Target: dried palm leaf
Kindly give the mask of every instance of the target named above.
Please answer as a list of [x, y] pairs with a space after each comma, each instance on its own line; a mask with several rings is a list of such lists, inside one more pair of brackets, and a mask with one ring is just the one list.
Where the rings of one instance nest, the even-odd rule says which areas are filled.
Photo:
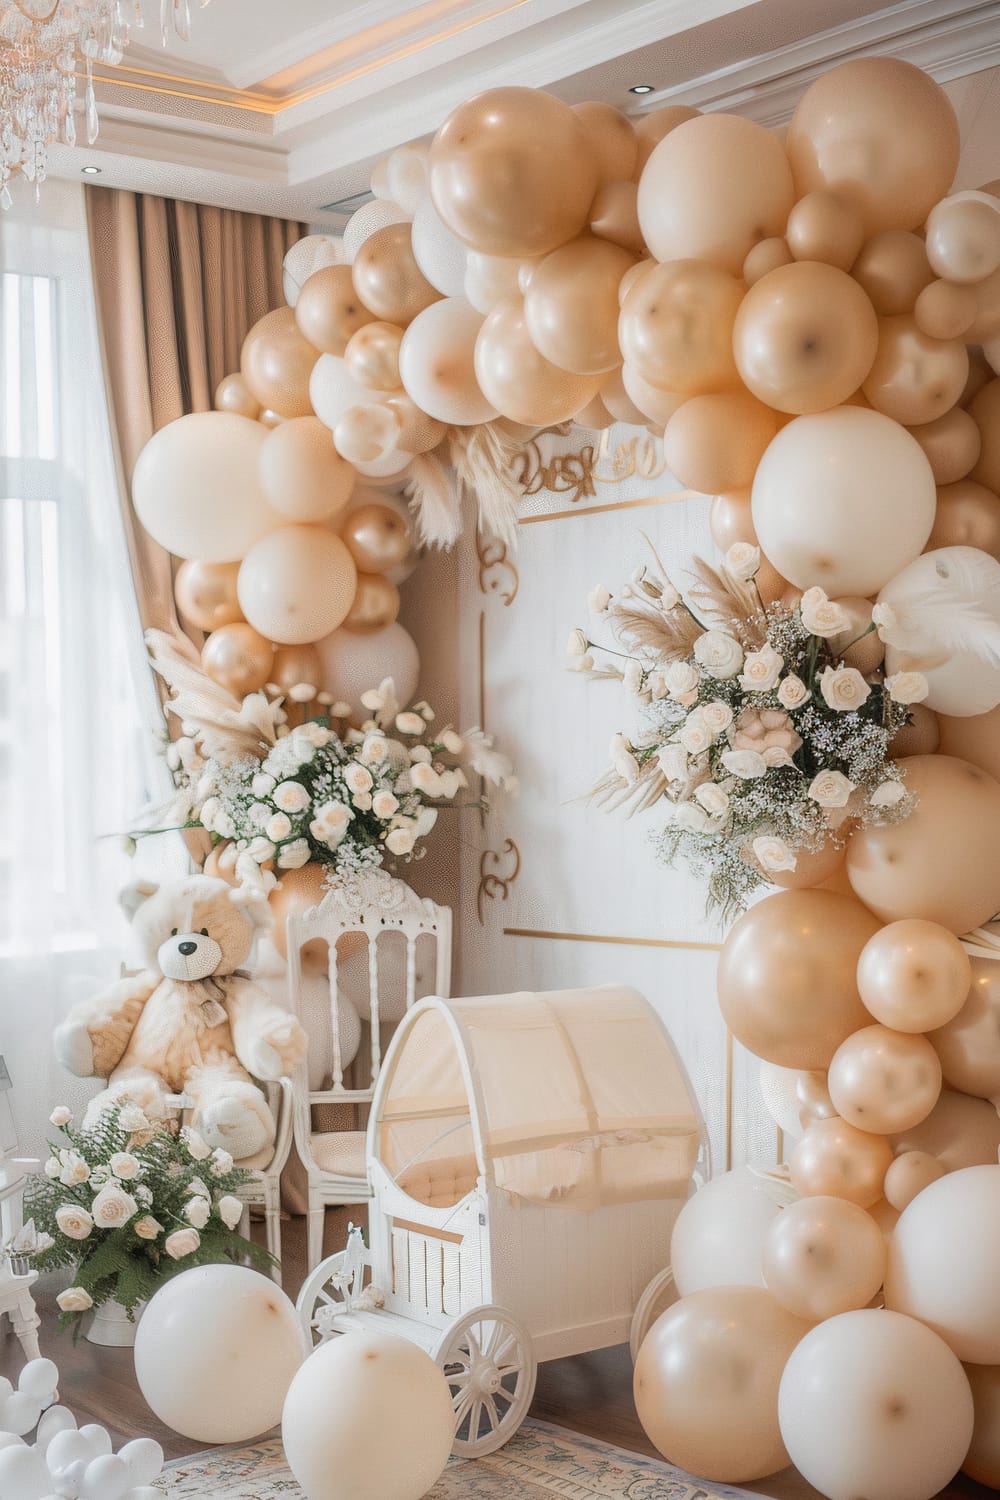
[[522, 446], [518, 440], [491, 422], [475, 426], [450, 428], [447, 440], [450, 459], [462, 490], [472, 496], [478, 506], [479, 530], [483, 535], [494, 537], [510, 549], [516, 545], [516, 522], [523, 489], [515, 477], [514, 461]]
[[226, 764], [249, 754], [262, 759], [277, 738], [277, 727], [284, 717], [278, 703], [270, 703], [262, 694], [251, 694], [242, 701], [215, 682], [193, 660], [180, 639], [161, 631], [148, 629], [145, 637], [154, 669], [164, 680], [171, 693], [165, 707], [190, 728], [190, 734], [204, 755]]
[[645, 649], [664, 660], [685, 658], [690, 655], [694, 643], [703, 632], [697, 623], [685, 609], [679, 608], [666, 612], [651, 606], [615, 604], [609, 609], [609, 619], [614, 633], [620, 642]]
[[691, 566], [692, 575], [696, 581], [690, 592], [701, 611], [717, 625], [757, 644], [763, 644], [766, 632], [764, 624], [760, 617], [761, 605], [754, 587], [733, 577], [726, 571], [717, 569], [700, 558], [694, 557]]
[[595, 785], [584, 800], [593, 802], [603, 810], [610, 812], [624, 808], [629, 818], [651, 806], [665, 794], [667, 787], [667, 782], [656, 760], [650, 760], [643, 765], [637, 778], [629, 783], [615, 769], [609, 769]]
[[461, 495], [457, 484], [453, 482], [441, 460], [432, 454], [428, 453], [415, 456], [409, 465], [411, 478], [406, 488], [406, 494], [415, 519], [419, 540], [423, 545], [449, 549], [457, 540], [461, 531]]

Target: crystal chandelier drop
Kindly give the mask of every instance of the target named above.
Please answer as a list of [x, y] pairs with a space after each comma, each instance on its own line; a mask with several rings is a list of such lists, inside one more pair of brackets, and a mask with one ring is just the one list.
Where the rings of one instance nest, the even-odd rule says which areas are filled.
[[[88, 144], [96, 142], [99, 126], [93, 78], [93, 64], [114, 65], [121, 63], [132, 33], [144, 27], [142, 0], [0, 0], [0, 209], [11, 206], [10, 179], [19, 173], [35, 185], [36, 195], [46, 176], [49, 146], [57, 140], [73, 146], [77, 141], [76, 111], [81, 68], [84, 80], [84, 111]], [[165, 46], [171, 32], [187, 41], [190, 29], [190, 0], [160, 0], [160, 33]]]

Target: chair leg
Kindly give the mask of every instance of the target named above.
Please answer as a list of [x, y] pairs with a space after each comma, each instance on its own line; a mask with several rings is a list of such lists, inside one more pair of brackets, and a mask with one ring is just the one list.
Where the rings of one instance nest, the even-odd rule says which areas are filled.
[[37, 1332], [40, 1325], [40, 1319], [30, 1290], [25, 1289], [19, 1296], [16, 1309], [11, 1315], [11, 1321], [16, 1335], [27, 1360], [29, 1361], [41, 1358]]
[[270, 1253], [275, 1257], [276, 1263], [272, 1266], [270, 1274], [279, 1286], [282, 1284], [281, 1247], [280, 1196], [277, 1190], [268, 1185], [265, 1189], [265, 1212], [267, 1247]]
[[323, 1242], [325, 1219], [325, 1205], [310, 1192], [308, 1220], [308, 1271], [310, 1272], [319, 1264], [323, 1257]]

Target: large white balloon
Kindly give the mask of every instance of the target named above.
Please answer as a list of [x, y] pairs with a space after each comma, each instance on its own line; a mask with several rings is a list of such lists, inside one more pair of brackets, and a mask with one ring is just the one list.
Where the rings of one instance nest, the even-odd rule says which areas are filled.
[[451, 1393], [442, 1372], [418, 1345], [388, 1334], [356, 1332], [342, 1336], [318, 1347], [298, 1372], [287, 1393], [282, 1420], [282, 1439], [289, 1467], [310, 1500], [420, 1500], [433, 1487], [446, 1465], [455, 1433]]
[[421, 142], [409, 142], [395, 149], [388, 158], [385, 167], [386, 186], [390, 200], [411, 216], [415, 215], [421, 203], [428, 198], [428, 167], [429, 147]]
[[741, 1168], [715, 1177], [686, 1202], [677, 1219], [672, 1233], [670, 1261], [680, 1296], [712, 1287], [736, 1285], [763, 1286], [763, 1246], [770, 1226], [785, 1204], [795, 1196], [787, 1186], [748, 1168]]
[[936, 492], [932, 469], [918, 442], [903, 427], [884, 415], [860, 407], [842, 406], [823, 413], [798, 417], [786, 425], [769, 444], [756, 471], [752, 491], [752, 516], [761, 548], [780, 574], [801, 589], [820, 585], [832, 597], [848, 595], [869, 597], [920, 554], [931, 532], [936, 512]]
[[240, 567], [237, 579], [238, 601], [246, 619], [265, 639], [283, 645], [308, 644], [319, 640], [337, 628], [349, 613], [357, 587], [357, 567], [344, 542], [328, 529], [317, 525], [286, 526], [264, 537], [249, 552]]
[[345, 263], [345, 254], [342, 240], [326, 234], [317, 234], [304, 237], [291, 246], [283, 260], [283, 291], [287, 304], [293, 307], [297, 304], [299, 293], [306, 280], [316, 271], [331, 266]]
[[973, 1402], [969, 1383], [957, 1358], [940, 1338], [921, 1323], [897, 1313], [867, 1309], [838, 1314], [809, 1331], [789, 1357], [779, 1389], [779, 1420], [782, 1438], [794, 1464], [811, 1484], [832, 1500], [930, 1500], [957, 1472], [968, 1450], [973, 1430]]
[[476, 340], [485, 319], [463, 297], [448, 297], [433, 304], [419, 313], [404, 333], [399, 352], [400, 377], [407, 393], [416, 405], [433, 418], [453, 425], [474, 425], [491, 420], [498, 413], [483, 394], [476, 377], [474, 362]]
[[925, 552], [895, 576], [881, 591], [878, 602], [892, 607], [892, 621], [879, 629], [886, 646], [886, 671], [917, 670], [926, 676], [930, 690], [924, 702], [927, 708], [949, 716], [966, 717], [987, 713], [1000, 704], [1000, 561], [974, 547], [956, 546]]
[[187, 1438], [212, 1443], [242, 1442], [258, 1435], [278, 1423], [286, 1392], [304, 1357], [303, 1336], [293, 1303], [271, 1279], [247, 1268], [228, 1265], [197, 1266], [170, 1279], [151, 1299], [136, 1332], [135, 1369], [140, 1390], [158, 1419]]
[[419, 268], [430, 284], [447, 297], [464, 298], [468, 247], [446, 227], [437, 212], [430, 197], [426, 195], [416, 208], [411, 233], [413, 255]]
[[364, 204], [353, 214], [345, 227], [343, 237], [344, 259], [352, 265], [361, 245], [376, 232], [393, 224], [409, 222], [413, 216], [392, 201], [377, 198]]
[[180, 557], [214, 563], [239, 561], [257, 540], [284, 522], [268, 505], [258, 479], [259, 452], [269, 430], [260, 423], [230, 412], [189, 413], [159, 430], [141, 450], [132, 478], [132, 498], [138, 517], [151, 536], [167, 550]]
[[1000, 1365], [1000, 1226], [1000, 1165], [980, 1165], [952, 1172], [927, 1186], [903, 1211], [891, 1240], [886, 1286], [887, 1306], [921, 1320], [938, 1333], [965, 1363]]
[[397, 622], [383, 630], [364, 634], [339, 629], [316, 643], [323, 667], [323, 686], [336, 700], [349, 703], [355, 716], [368, 717], [360, 700], [363, 693], [379, 687], [383, 679], [392, 677], [398, 698], [403, 707], [411, 704], [416, 696], [420, 667], [419, 655], [412, 636]]
[[763, 1059], [760, 1064], [759, 1085], [764, 1106], [782, 1133], [797, 1140], [804, 1132], [799, 1118], [802, 1106], [797, 1087], [800, 1076], [799, 1070], [780, 1066]]
[[316, 416], [332, 431], [340, 417], [350, 408], [357, 405], [380, 404], [392, 393], [365, 386], [354, 379], [342, 357], [323, 353], [314, 365], [310, 380], [310, 397]]

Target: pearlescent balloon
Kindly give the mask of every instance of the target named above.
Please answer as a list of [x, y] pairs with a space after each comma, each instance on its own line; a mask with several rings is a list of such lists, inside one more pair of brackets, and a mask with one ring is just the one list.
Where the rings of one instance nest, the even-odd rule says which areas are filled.
[[309, 389], [310, 375], [318, 357], [316, 348], [308, 342], [297, 325], [295, 312], [289, 306], [269, 312], [247, 334], [241, 350], [241, 371], [247, 386], [262, 406], [286, 418], [310, 415]]
[[381, 322], [371, 322], [353, 335], [344, 352], [344, 361], [347, 371], [355, 381], [374, 390], [398, 390], [402, 385], [399, 369], [399, 350], [404, 330], [397, 325]]
[[862, 951], [858, 965], [858, 985], [862, 1000], [877, 1021], [900, 1032], [923, 1033], [942, 1026], [956, 1016], [965, 1004], [972, 980], [972, 967], [967, 953], [953, 932], [935, 922], [910, 917], [890, 923], [873, 936]]
[[185, 621], [199, 630], [208, 632], [244, 619], [238, 602], [236, 582], [238, 571], [238, 563], [207, 563], [196, 559], [183, 562], [177, 571], [174, 581], [174, 591], [179, 613]]
[[410, 222], [412, 216], [404, 211], [399, 205], [387, 200], [377, 198], [364, 204], [352, 215], [345, 228], [343, 238], [344, 258], [347, 264], [352, 264], [360, 248], [373, 234], [394, 224]]
[[918, 1194], [945, 1174], [945, 1167], [937, 1158], [926, 1152], [908, 1151], [896, 1156], [886, 1172], [884, 1187], [886, 1201], [901, 1214]]
[[841, 1118], [834, 1116], [815, 1121], [808, 1127], [792, 1154], [789, 1165], [792, 1184], [801, 1197], [830, 1196], [844, 1199], [862, 1208], [871, 1208], [882, 1196], [884, 1176], [892, 1160], [892, 1147], [884, 1135], [863, 1131]]
[[497, 415], [497, 409], [485, 396], [476, 378], [475, 365], [476, 342], [485, 319], [462, 296], [450, 296], [425, 309], [406, 330], [399, 349], [399, 368], [402, 385], [413, 402], [432, 418], [449, 425], [474, 425], [488, 421]]
[[225, 625], [211, 633], [205, 642], [201, 655], [201, 667], [211, 678], [238, 698], [259, 691], [271, 678], [274, 656], [272, 644], [248, 624], [239, 622]]
[[413, 255], [410, 224], [396, 223], [379, 230], [366, 239], [355, 255], [352, 268], [354, 288], [363, 305], [378, 319], [405, 327], [426, 307], [438, 299], [440, 294], [422, 274]]
[[341, 414], [333, 430], [333, 440], [338, 453], [347, 461], [353, 464], [369, 463], [383, 459], [397, 448], [400, 430], [398, 415], [385, 404], [364, 403], [349, 408]]
[[733, 326], [744, 290], [736, 278], [718, 267], [695, 260], [683, 259], [651, 267], [633, 284], [622, 305], [619, 323], [621, 353], [651, 385], [676, 393], [695, 395], [736, 389], [740, 384], [732, 349]]
[[897, 1032], [880, 1024], [862, 1028], [844, 1041], [831, 1060], [828, 1073], [828, 1086], [834, 1106], [841, 1118], [865, 1131], [888, 1135], [905, 1131], [927, 1117], [940, 1095], [942, 1078], [940, 1061], [929, 1041], [921, 1034]]
[[970, 981], [961, 1005], [952, 1017], [929, 1032], [928, 1039], [934, 1047], [941, 1062], [945, 1081], [955, 1089], [984, 1100], [1000, 1099], [1000, 962], [987, 957], [972, 957], [970, 962]]
[[353, 466], [340, 456], [334, 446], [329, 428], [315, 416], [289, 419], [270, 431], [260, 450], [258, 469], [260, 484], [271, 507], [287, 521], [310, 522], [325, 520], [341, 512], [347, 504], [354, 487], [356, 476]]
[[310, 396], [316, 416], [332, 431], [345, 411], [360, 404], [379, 404], [389, 396], [391, 392], [373, 388], [355, 379], [342, 357], [331, 355], [322, 355], [316, 364], [310, 383]]
[[340, 530], [340, 534], [359, 570], [364, 573], [386, 573], [403, 562], [408, 555], [412, 541], [411, 530], [407, 518], [394, 507], [377, 502], [351, 507]]
[[991, 1102], [944, 1088], [937, 1104], [924, 1121], [892, 1139], [891, 1144], [897, 1154], [910, 1151], [923, 1151], [935, 1156], [949, 1172], [970, 1166], [996, 1163], [1000, 1146], [1000, 1116]]
[[386, 186], [390, 200], [396, 203], [406, 212], [415, 217], [422, 203], [426, 201], [428, 192], [429, 148], [423, 142], [409, 142], [397, 148], [389, 156], [385, 165]]
[[528, 330], [537, 349], [555, 365], [574, 374], [604, 374], [622, 363], [618, 342], [618, 285], [635, 260], [628, 251], [588, 234], [583, 234], [545, 257], [534, 269], [524, 302]]
[[315, 348], [327, 354], [343, 355], [350, 339], [360, 328], [374, 321], [373, 315], [361, 304], [354, 287], [351, 267], [344, 265], [332, 265], [316, 271], [300, 290], [295, 309], [296, 320], [302, 333]]
[[866, 1306], [882, 1286], [886, 1265], [886, 1248], [882, 1233], [872, 1218], [861, 1208], [843, 1198], [814, 1196], [791, 1203], [771, 1224], [764, 1244], [763, 1265], [765, 1283], [769, 1291], [789, 1312], [810, 1322], [819, 1322], [834, 1315]]
[[357, 574], [353, 559], [342, 541], [322, 526], [287, 526], [271, 533], [249, 551], [241, 566], [238, 581], [239, 602], [249, 623], [270, 641], [285, 645], [312, 643], [334, 631], [346, 617], [356, 590]]
[[237, 372], [225, 376], [216, 389], [213, 401], [214, 409], [221, 411], [226, 411], [255, 420], [260, 416], [260, 404], [249, 389], [242, 375]]
[[953, 283], [979, 283], [1000, 267], [1000, 208], [992, 194], [963, 191], [942, 200], [929, 213], [926, 228], [926, 242], [929, 261], [936, 274]]

